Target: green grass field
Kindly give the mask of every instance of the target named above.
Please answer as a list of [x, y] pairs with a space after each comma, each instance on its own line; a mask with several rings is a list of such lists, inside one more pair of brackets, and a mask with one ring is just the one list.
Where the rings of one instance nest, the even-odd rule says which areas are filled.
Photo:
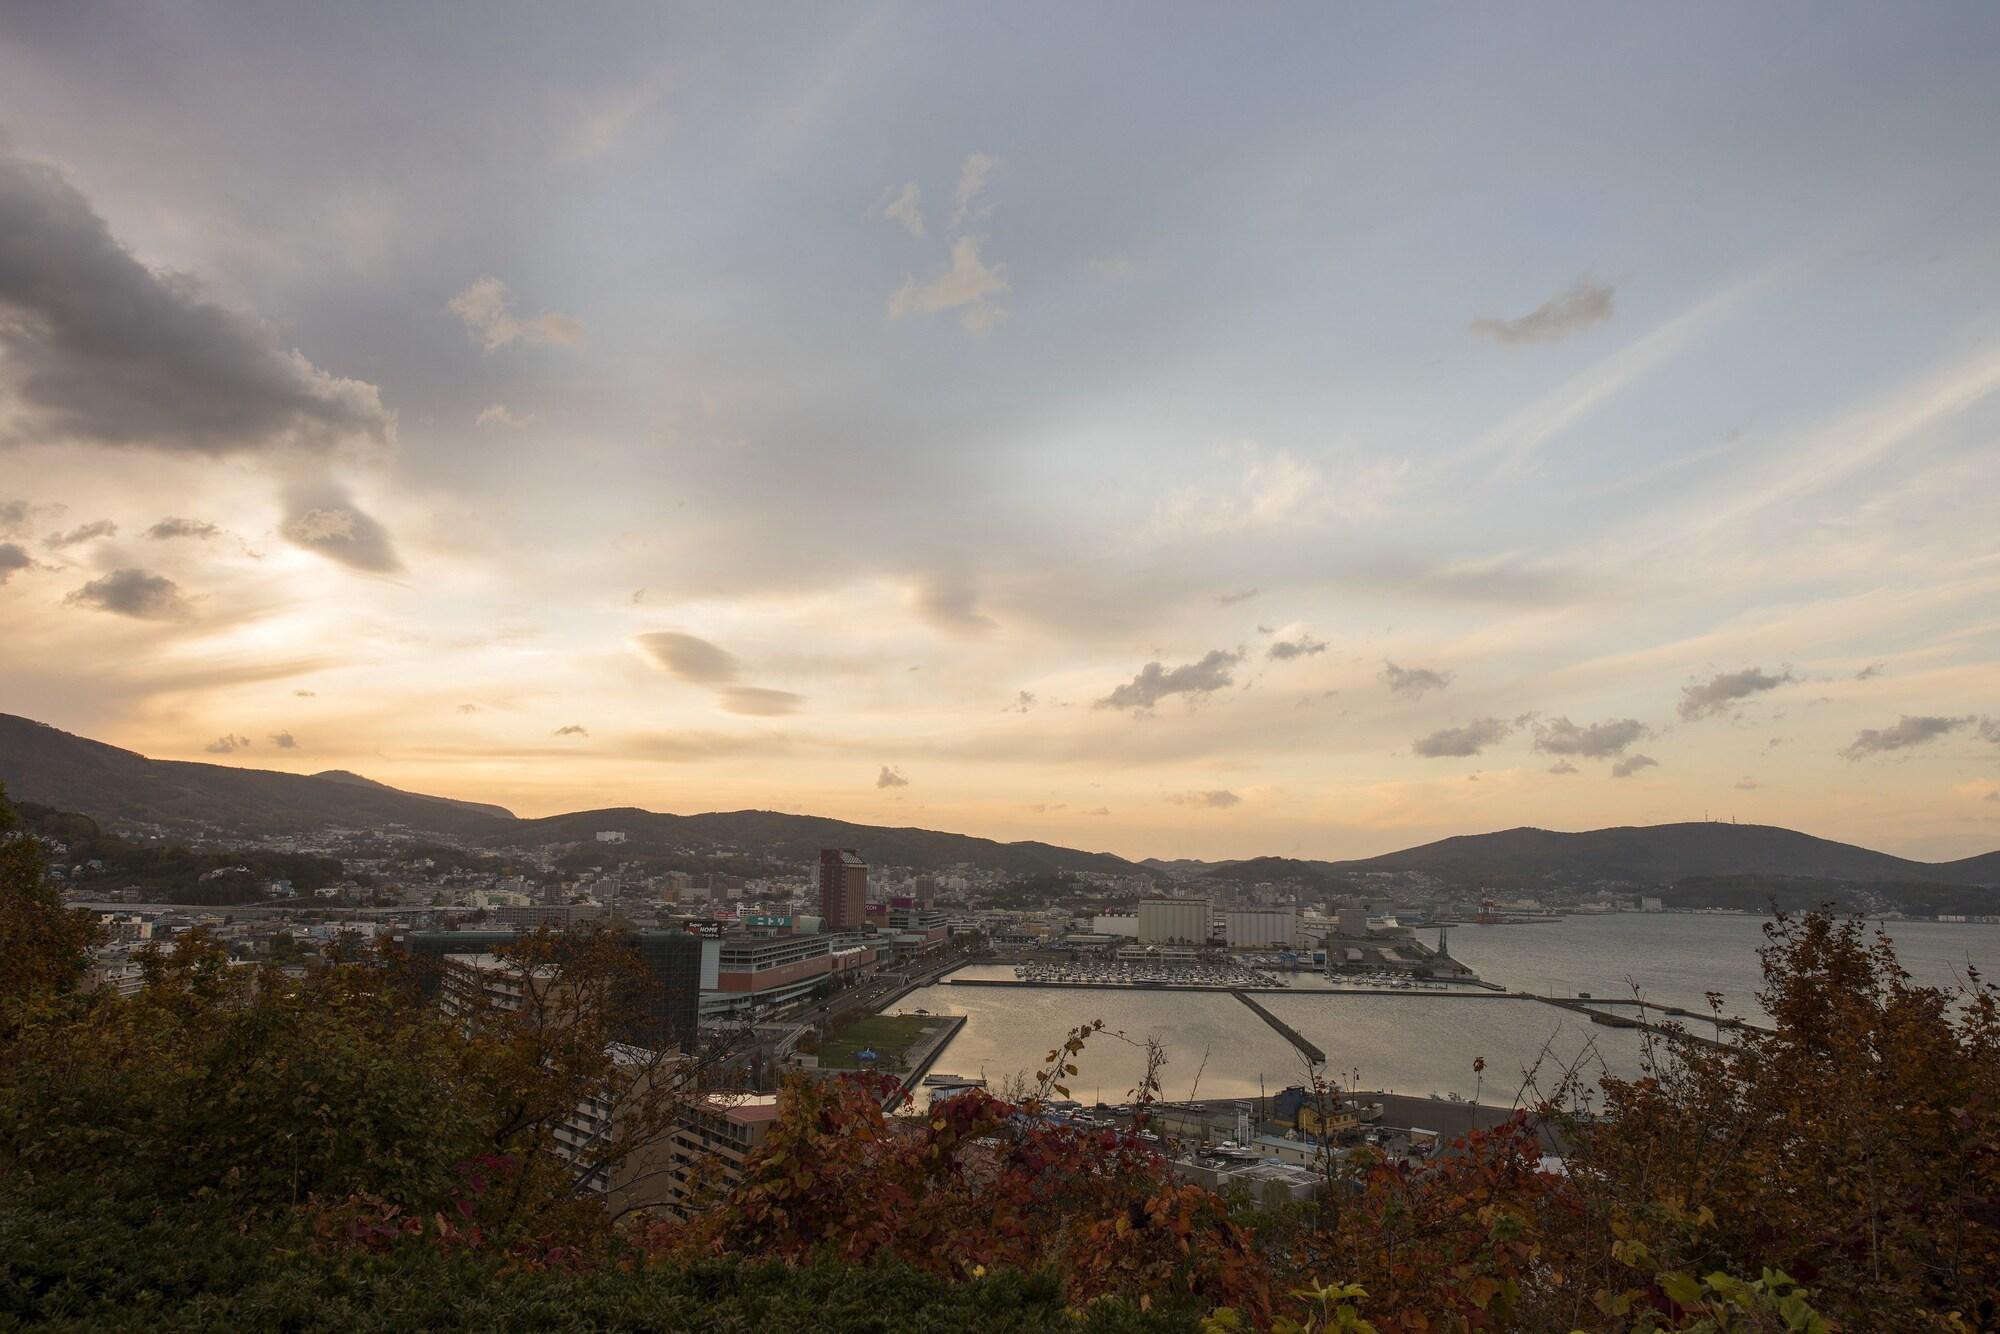
[[853, 1055], [863, 1048], [872, 1048], [881, 1058], [868, 1067], [896, 1073], [904, 1072], [908, 1067], [904, 1059], [905, 1050], [920, 1040], [928, 1029], [945, 1021], [935, 1017], [875, 1015], [861, 1018], [843, 1026], [837, 1035], [823, 1041], [818, 1056], [820, 1068], [851, 1069], [860, 1068]]

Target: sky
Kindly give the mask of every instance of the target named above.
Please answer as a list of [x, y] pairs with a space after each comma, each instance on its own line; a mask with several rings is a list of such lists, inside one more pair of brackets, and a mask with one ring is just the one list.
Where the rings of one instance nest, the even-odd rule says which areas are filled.
[[1397, 6], [457, 6], [106, 4], [0, 5], [0, 708], [158, 757], [370, 778], [536, 814], [625, 804], [676, 812], [762, 807], [1159, 857], [1361, 857], [1457, 833], [1718, 818], [1786, 826], [1931, 860], [2000, 848], [2000, 11], [1989, 5]]

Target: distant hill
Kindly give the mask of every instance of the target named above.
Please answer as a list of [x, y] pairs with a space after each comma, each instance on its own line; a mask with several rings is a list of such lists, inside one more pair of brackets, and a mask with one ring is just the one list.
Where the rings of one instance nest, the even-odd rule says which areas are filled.
[[1549, 877], [1667, 883], [1695, 876], [1768, 874], [1856, 882], [1920, 882], [2000, 886], [2000, 851], [1949, 863], [1924, 863], [1776, 827], [1702, 821], [1566, 833], [1525, 827], [1484, 834], [1457, 836], [1369, 859], [1320, 864], [1332, 872], [1419, 871], [1458, 881], [1488, 879], [1497, 883]]
[[334, 826], [373, 828], [399, 826], [428, 833], [465, 837], [514, 821], [511, 813], [501, 808], [405, 792], [342, 772], [303, 775], [202, 763], [155, 760], [20, 717], [0, 713], [0, 779], [12, 798], [85, 814], [100, 820], [176, 826], [206, 826], [245, 834], [307, 832]]
[[502, 807], [406, 792], [343, 770], [303, 775], [201, 763], [155, 760], [20, 717], [0, 714], [0, 779], [12, 797], [108, 821], [211, 828], [241, 833], [306, 832], [332, 827], [401, 828], [487, 847], [588, 843], [599, 830], [624, 831], [632, 844], [672, 849], [735, 848], [748, 856], [804, 864], [827, 846], [855, 847], [874, 863], [937, 870], [964, 863], [1025, 876], [1060, 871], [1226, 879], [1249, 883], [1295, 880], [1336, 891], [1345, 877], [1372, 871], [1422, 871], [1462, 884], [1613, 879], [1660, 885], [1705, 876], [1779, 876], [1859, 883], [2000, 886], [2000, 851], [1948, 863], [1928, 864], [1775, 827], [1702, 822], [1565, 833], [1529, 828], [1454, 837], [1369, 859], [1327, 863], [1274, 857], [1211, 863], [1185, 859], [1136, 863], [1114, 855], [1033, 842], [1010, 843], [920, 828], [872, 826], [757, 809], [681, 816], [617, 807], [520, 821]]
[[669, 846], [724, 846], [773, 859], [803, 864], [825, 847], [854, 847], [872, 862], [937, 871], [963, 863], [1025, 875], [1057, 871], [1090, 871], [1117, 874], [1146, 874], [1145, 868], [1111, 854], [1086, 852], [1033, 841], [1011, 843], [918, 828], [868, 826], [819, 817], [755, 810], [685, 815], [653, 813], [633, 808], [615, 808], [527, 820], [488, 835], [488, 843], [588, 842], [598, 830], [623, 831], [631, 842]]

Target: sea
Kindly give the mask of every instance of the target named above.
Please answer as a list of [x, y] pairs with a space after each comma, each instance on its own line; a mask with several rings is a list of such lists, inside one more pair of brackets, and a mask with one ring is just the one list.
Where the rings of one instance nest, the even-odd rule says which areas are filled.
[[[993, 1084], [1040, 1069], [1071, 1029], [1103, 1020], [1104, 1030], [1087, 1039], [1076, 1076], [1064, 1079], [1073, 1097], [1087, 1102], [1128, 1100], [1143, 1074], [1147, 1039], [1156, 1039], [1165, 1053], [1161, 1092], [1169, 1098], [1252, 1098], [1303, 1081], [1305, 1060], [1277, 1031], [1228, 993], [951, 985], [948, 977], [903, 999], [896, 1008], [965, 1015], [967, 1022], [932, 1067], [936, 1072], [984, 1076]], [[1606, 1073], [1629, 1079], [1640, 1072], [1646, 1051], [1643, 1033], [1591, 1023], [1588, 1017], [1531, 999], [1418, 994], [1357, 995], [1307, 986], [1294, 993], [1258, 994], [1257, 1001], [1327, 1054], [1326, 1070], [1343, 1085], [1367, 1090], [1507, 1105], [1548, 1091], [1567, 1072], [1591, 1088]], [[1611, 914], [1524, 924], [1452, 927], [1448, 949], [1489, 983], [1549, 996], [1632, 997], [1708, 1013], [1705, 992], [1721, 992], [1723, 1014], [1758, 1022], [1764, 919], [1748, 915]], [[1893, 921], [1881, 925], [1917, 982], [1950, 987], [1963, 983], [1969, 968], [2000, 980], [2000, 925]], [[973, 965], [951, 976], [1012, 979], [1008, 965]]]

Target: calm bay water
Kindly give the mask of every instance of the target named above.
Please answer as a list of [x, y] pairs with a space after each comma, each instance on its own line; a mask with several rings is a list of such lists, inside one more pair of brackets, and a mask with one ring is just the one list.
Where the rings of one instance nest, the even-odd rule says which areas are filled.
[[[1257, 998], [1327, 1054], [1331, 1070], [1358, 1073], [1361, 1087], [1415, 1094], [1452, 1094], [1505, 1104], [1513, 1099], [1529, 1066], [1575, 1063], [1586, 1074], [1638, 1072], [1640, 1035], [1591, 1023], [1574, 1014], [1530, 1000], [1412, 995], [1368, 996], [1303, 991]], [[968, 1022], [934, 1068], [997, 1080], [1037, 1067], [1070, 1028], [1098, 1018], [1135, 1041], [1154, 1035], [1165, 1045], [1168, 1061], [1163, 1074], [1166, 1096], [1252, 1096], [1300, 1081], [1305, 1067], [1295, 1049], [1246, 1007], [1228, 994], [1090, 989], [955, 987], [941, 983], [910, 995], [899, 1008], [964, 1014]], [[1538, 992], [1626, 997], [1635, 983], [1650, 1000], [1705, 1011], [1704, 991], [1723, 991], [1725, 1013], [1757, 1016], [1759, 918], [1626, 913], [1533, 925], [1453, 928], [1449, 948], [1491, 983]], [[1887, 925], [1905, 965], [1920, 981], [1949, 986], [1971, 962], [1989, 976], [2000, 976], [2000, 926], [1900, 922]], [[1123, 1100], [1143, 1072], [1143, 1056], [1133, 1044], [1102, 1035], [1091, 1041], [1070, 1084], [1074, 1097]], [[955, 975], [1012, 978], [1010, 966], [975, 966]], [[1487, 1063], [1483, 1078], [1473, 1073], [1475, 1057]]]

